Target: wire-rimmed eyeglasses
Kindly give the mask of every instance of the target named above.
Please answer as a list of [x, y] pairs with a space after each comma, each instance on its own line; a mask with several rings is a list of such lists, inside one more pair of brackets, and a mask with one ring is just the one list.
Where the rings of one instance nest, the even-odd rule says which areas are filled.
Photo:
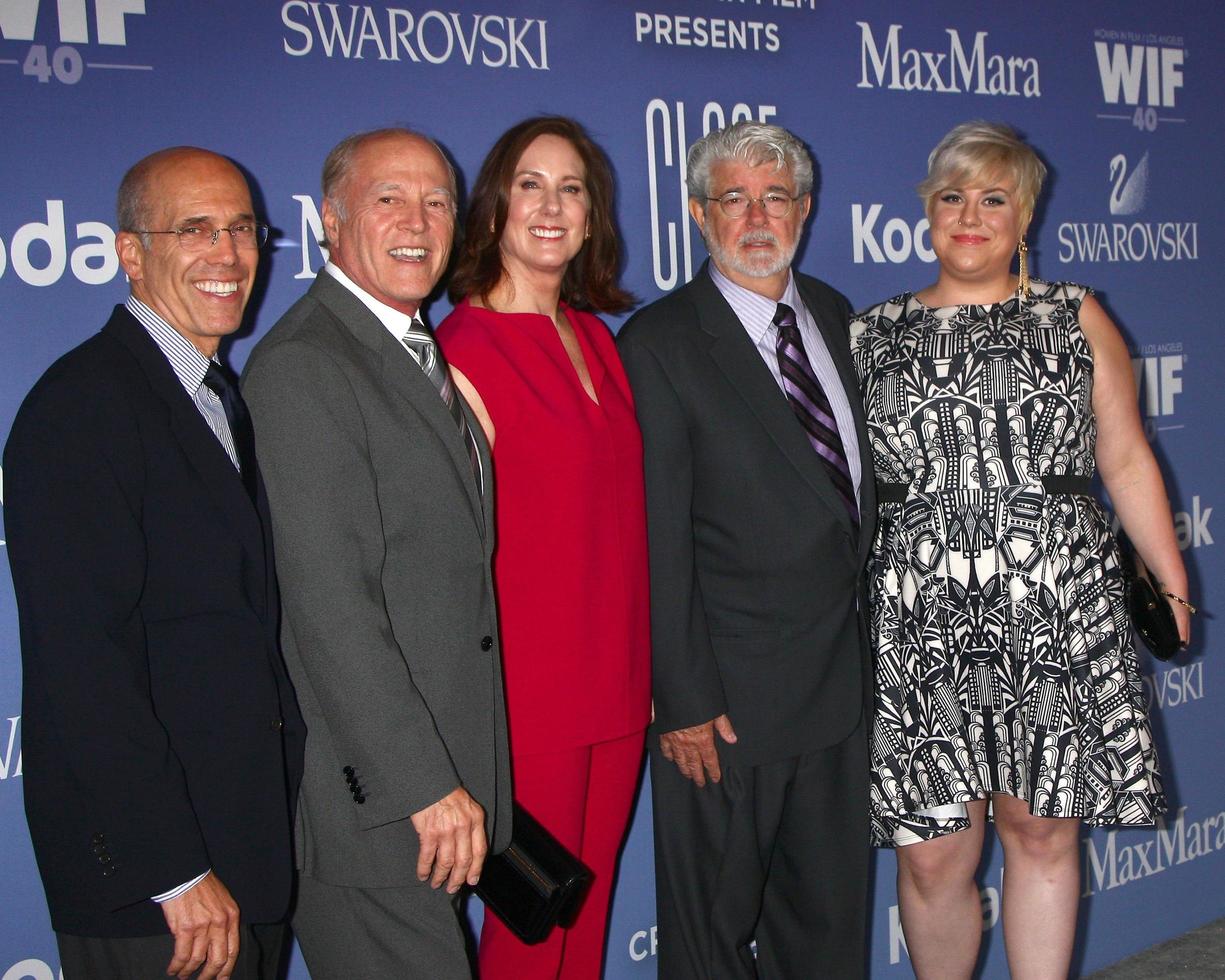
[[214, 228], [207, 224], [193, 224], [170, 230], [133, 230], [138, 234], [168, 234], [176, 236], [179, 247], [188, 251], [201, 251], [214, 247], [217, 243], [222, 232], [228, 232], [236, 249], [259, 249], [268, 241], [270, 228], [267, 224], [257, 222], [241, 221], [224, 227]]
[[707, 197], [707, 201], [717, 201], [726, 216], [733, 219], [742, 217], [753, 203], [758, 204], [770, 218], [784, 218], [790, 214], [796, 201], [805, 195], [790, 196], [782, 192], [771, 192], [756, 198], [737, 191], [730, 191], [718, 197]]

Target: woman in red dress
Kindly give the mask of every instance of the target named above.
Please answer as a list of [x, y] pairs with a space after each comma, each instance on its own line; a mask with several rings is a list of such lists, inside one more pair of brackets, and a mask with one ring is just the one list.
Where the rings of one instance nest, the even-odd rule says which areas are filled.
[[594, 872], [593, 886], [575, 923], [536, 946], [525, 946], [492, 915], [486, 915], [479, 950], [481, 980], [553, 978], [588, 980], [600, 976], [612, 882], [630, 816], [650, 713], [648, 581], [641, 441], [629, 387], [608, 329], [592, 312], [624, 311], [632, 300], [618, 285], [618, 247], [612, 215], [612, 176], [603, 154], [573, 120], [544, 116], [519, 123], [500, 138], [486, 158], [473, 190], [466, 241], [451, 283], [452, 298], [464, 297], [436, 332], [457, 383], [484, 427], [493, 451], [498, 543], [495, 558], [515, 798]]

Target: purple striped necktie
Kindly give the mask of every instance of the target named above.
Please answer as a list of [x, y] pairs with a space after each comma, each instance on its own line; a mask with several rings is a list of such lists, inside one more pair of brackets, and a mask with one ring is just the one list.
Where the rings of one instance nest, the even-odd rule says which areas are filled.
[[787, 304], [779, 303], [773, 321], [777, 329], [776, 350], [785, 393], [810, 442], [825, 465], [834, 486], [843, 500], [855, 525], [859, 524], [859, 512], [847, 458], [830, 403], [812, 368], [804, 349], [795, 314]]

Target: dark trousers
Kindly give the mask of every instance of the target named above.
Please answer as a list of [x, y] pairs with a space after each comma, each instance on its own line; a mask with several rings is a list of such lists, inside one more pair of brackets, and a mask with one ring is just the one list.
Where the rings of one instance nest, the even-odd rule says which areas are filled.
[[[165, 980], [174, 950], [174, 940], [170, 934], [127, 938], [85, 937], [56, 933], [64, 980]], [[240, 926], [240, 949], [231, 980], [278, 980], [287, 930], [283, 924], [254, 924]]]
[[[813, 977], [844, 980], [866, 976], [866, 923], [868, 862], [868, 766], [866, 738], [861, 724], [849, 738], [832, 747], [756, 766], [722, 765], [723, 781], [698, 788], [661, 755], [657, 736], [649, 736], [655, 836], [659, 976], [668, 980], [809, 980]], [[756, 940], [756, 959], [750, 946]]]

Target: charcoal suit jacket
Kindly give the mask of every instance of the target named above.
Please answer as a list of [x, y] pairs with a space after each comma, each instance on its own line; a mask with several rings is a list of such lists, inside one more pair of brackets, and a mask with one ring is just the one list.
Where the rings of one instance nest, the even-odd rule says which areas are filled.
[[862, 406], [847, 339], [849, 308], [845, 298], [817, 279], [796, 274], [797, 286], [832, 355], [853, 412], [864, 468], [859, 504], [863, 525], [856, 527], [773, 375], [704, 267], [691, 282], [637, 313], [621, 331], [617, 341], [632, 387], [644, 440], [650, 558], [655, 731], [662, 733], [706, 722], [727, 712], [739, 739], [733, 746], [715, 739], [721, 756], [729, 762], [755, 766], [837, 744], [853, 732], [865, 708], [870, 675], [861, 578], [875, 522], [875, 493]]

